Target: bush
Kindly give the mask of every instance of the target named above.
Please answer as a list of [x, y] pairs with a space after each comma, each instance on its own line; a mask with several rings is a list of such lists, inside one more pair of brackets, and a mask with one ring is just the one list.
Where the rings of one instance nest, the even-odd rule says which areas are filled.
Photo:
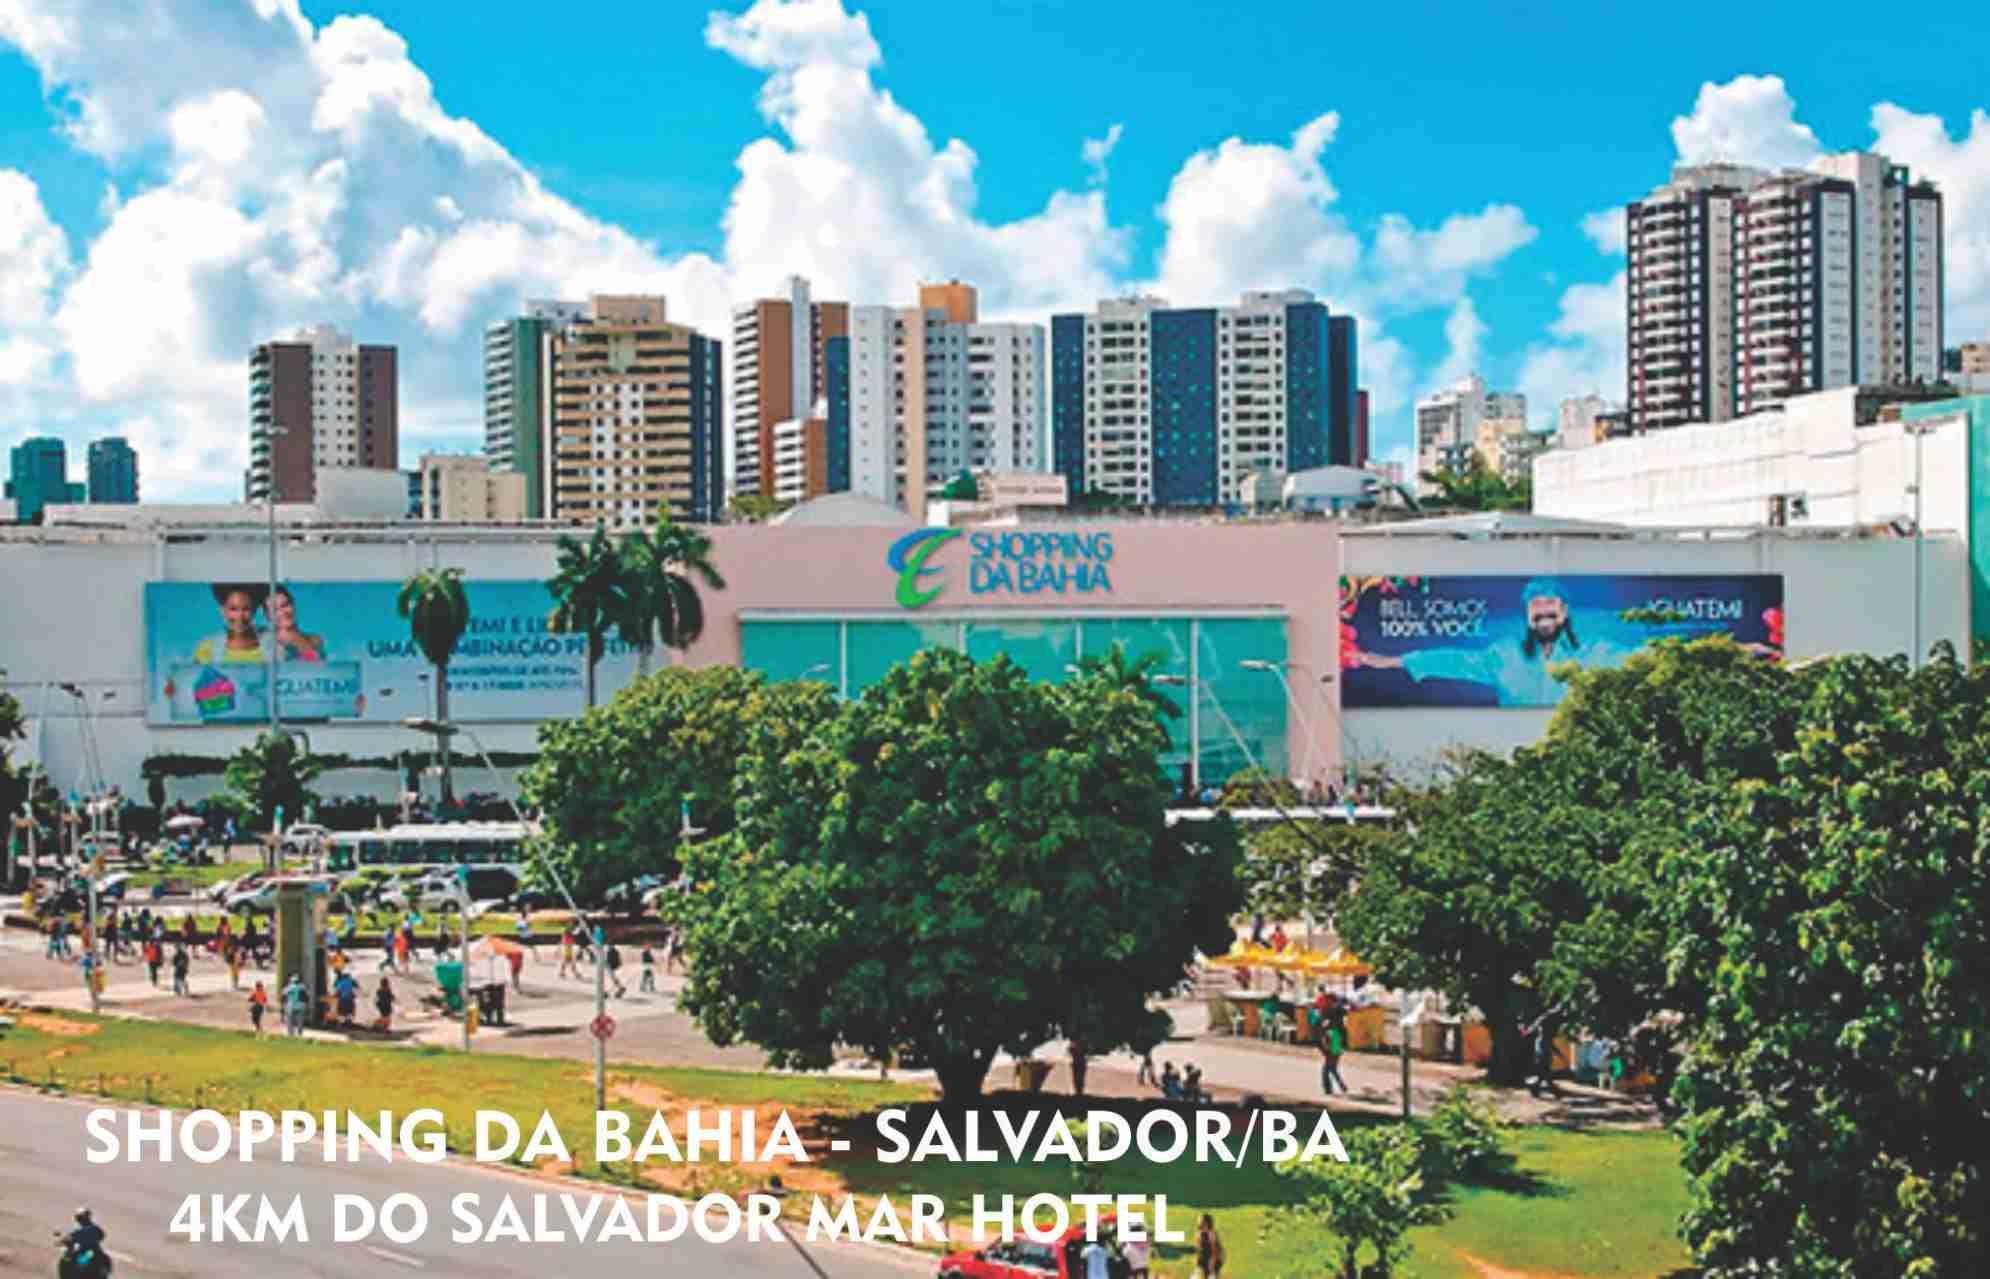
[[1504, 1141], [1508, 1125], [1498, 1114], [1490, 1099], [1478, 1090], [1460, 1086], [1452, 1090], [1417, 1130], [1426, 1177], [1434, 1186], [1448, 1181], [1484, 1179], [1499, 1170], [1509, 1157]]
[[[1425, 1178], [1421, 1170], [1423, 1155], [1419, 1138], [1404, 1127], [1391, 1125], [1357, 1129], [1345, 1135], [1344, 1144], [1349, 1163], [1293, 1161], [1279, 1166], [1277, 1172], [1300, 1183], [1301, 1201], [1293, 1205], [1274, 1209], [1266, 1225], [1267, 1232], [1293, 1231], [1316, 1238], [1321, 1228], [1335, 1235], [1342, 1255], [1334, 1279], [1361, 1279], [1366, 1274], [1386, 1276], [1409, 1254], [1408, 1230], [1441, 1219], [1443, 1210], [1427, 1201]], [[1363, 1266], [1363, 1251], [1373, 1255], [1373, 1262]]]

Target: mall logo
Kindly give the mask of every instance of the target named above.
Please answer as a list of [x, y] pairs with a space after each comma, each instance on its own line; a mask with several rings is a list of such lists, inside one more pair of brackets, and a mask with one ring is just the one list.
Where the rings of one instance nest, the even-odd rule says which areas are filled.
[[952, 528], [921, 528], [905, 535], [893, 543], [887, 554], [887, 565], [899, 575], [896, 591], [896, 601], [904, 609], [917, 609], [929, 603], [943, 591], [942, 585], [923, 591], [918, 588], [920, 579], [942, 573], [940, 567], [927, 567], [926, 560], [943, 545], [961, 535], [961, 530]]
[[[1111, 593], [1109, 566], [1114, 550], [1110, 532], [1058, 533], [976, 531], [970, 535], [969, 590], [972, 595], [1015, 595]], [[921, 581], [944, 570], [927, 562], [944, 545], [962, 536], [962, 529], [922, 528], [904, 535], [890, 546], [886, 562], [898, 576], [896, 600], [903, 609], [921, 609], [945, 590], [944, 582], [922, 590]]]

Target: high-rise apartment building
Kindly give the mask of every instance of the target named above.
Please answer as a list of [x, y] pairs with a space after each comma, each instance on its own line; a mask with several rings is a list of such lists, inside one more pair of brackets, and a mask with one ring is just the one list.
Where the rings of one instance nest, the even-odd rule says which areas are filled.
[[1941, 194], [1880, 155], [1849, 153], [1823, 157], [1808, 170], [1764, 171], [1736, 165], [1681, 166], [1668, 184], [1627, 207], [1628, 293], [1627, 417], [1633, 431], [1720, 420], [1775, 407], [1791, 396], [1845, 385], [1934, 381], [1940, 374], [1942, 284]]
[[586, 318], [586, 302], [535, 300], [526, 302], [522, 314], [492, 323], [486, 329], [484, 339], [485, 456], [494, 472], [516, 472], [524, 477], [524, 518], [543, 518], [546, 512], [544, 448], [548, 418], [547, 361], [551, 336], [561, 325]]
[[1352, 465], [1356, 456], [1359, 412], [1355, 326], [1352, 317], [1334, 316], [1308, 292], [1249, 292], [1233, 307], [1177, 309], [1154, 297], [1105, 299], [1092, 314], [1053, 316], [1051, 346], [1051, 462], [1077, 492], [1110, 494], [1141, 505], [1210, 506], [1235, 502], [1245, 479], [1267, 470], [1289, 472], [1327, 465]]
[[723, 508], [724, 450], [721, 374], [722, 343], [668, 320], [662, 297], [600, 295], [591, 300], [585, 316], [560, 324], [548, 342], [549, 428], [545, 437], [547, 515], [554, 519], [619, 528], [646, 527], [666, 504], [674, 518], [694, 522], [716, 522]]
[[394, 346], [359, 344], [329, 325], [299, 330], [294, 337], [262, 344], [253, 349], [249, 364], [251, 455], [246, 487], [248, 500], [264, 501], [273, 490], [278, 502], [309, 502], [315, 498], [317, 471], [341, 467], [394, 470], [398, 462], [398, 405], [397, 352]]
[[1490, 421], [1526, 424], [1527, 406], [1524, 394], [1488, 391], [1482, 378], [1473, 372], [1452, 386], [1419, 399], [1415, 406], [1417, 491], [1428, 492], [1434, 487], [1420, 478], [1427, 472], [1465, 469], [1479, 449], [1481, 425]]
[[775, 429], [781, 422], [807, 420], [827, 393], [827, 344], [848, 332], [848, 303], [811, 301], [808, 280], [798, 276], [788, 279], [788, 296], [746, 303], [734, 309], [731, 401], [732, 441], [729, 493], [774, 495]]
[[1584, 448], [1599, 442], [1604, 438], [1599, 422], [1603, 416], [1617, 410], [1613, 404], [1599, 395], [1593, 393], [1582, 396], [1565, 398], [1559, 405], [1558, 428], [1554, 436], [1553, 446], [1562, 449]]
[[10, 456], [10, 477], [5, 494], [15, 502], [15, 518], [22, 523], [36, 523], [47, 506], [84, 501], [85, 487], [67, 480], [66, 446], [62, 440], [51, 437], [33, 437], [14, 447]]
[[484, 456], [424, 454], [420, 459], [419, 478], [421, 494], [419, 519], [457, 523], [517, 523], [526, 519], [526, 475], [516, 470], [497, 469]]
[[118, 437], [106, 437], [91, 442], [87, 449], [88, 499], [89, 503], [134, 504], [139, 500], [138, 456], [125, 439]]
[[922, 286], [916, 307], [854, 306], [848, 309], [848, 332], [825, 343], [826, 390], [823, 419], [828, 491], [854, 491], [923, 518], [927, 491], [964, 471], [1044, 471], [1048, 466], [1043, 393], [1044, 335], [1040, 325], [980, 322], [977, 292], [969, 285], [954, 281]]

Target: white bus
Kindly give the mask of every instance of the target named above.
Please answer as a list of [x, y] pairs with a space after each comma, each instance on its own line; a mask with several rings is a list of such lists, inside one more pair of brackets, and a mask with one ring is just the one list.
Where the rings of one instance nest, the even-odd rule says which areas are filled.
[[386, 829], [335, 833], [326, 838], [328, 872], [346, 872], [377, 867], [439, 869], [458, 866], [483, 867], [519, 867], [525, 860], [524, 844], [530, 833], [525, 825], [515, 822], [396, 825]]

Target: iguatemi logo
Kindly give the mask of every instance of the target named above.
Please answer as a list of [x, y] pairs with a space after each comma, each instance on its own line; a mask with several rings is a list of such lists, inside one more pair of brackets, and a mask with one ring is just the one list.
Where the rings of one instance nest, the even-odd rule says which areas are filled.
[[[977, 531], [967, 535], [970, 548], [969, 587], [971, 595], [1008, 594], [1013, 595], [1109, 593], [1112, 588], [1108, 567], [1114, 551], [1110, 532], [1054, 533]], [[950, 528], [922, 528], [902, 536], [888, 549], [887, 564], [898, 576], [896, 600], [903, 609], [921, 609], [945, 590], [944, 582], [922, 589], [922, 581], [945, 571], [927, 562], [942, 547], [963, 535], [962, 530]]]

